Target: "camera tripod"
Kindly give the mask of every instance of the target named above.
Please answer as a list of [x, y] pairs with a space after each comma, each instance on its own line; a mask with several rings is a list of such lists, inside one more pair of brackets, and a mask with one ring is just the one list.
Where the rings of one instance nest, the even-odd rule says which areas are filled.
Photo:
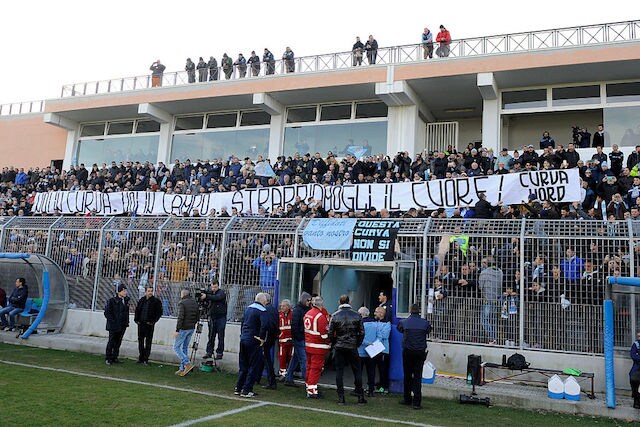
[[[193, 342], [190, 357], [191, 364], [195, 364], [196, 356], [197, 351], [199, 346], [202, 335], [202, 331], [205, 320], [208, 320], [208, 311], [206, 306], [199, 305], [199, 314], [198, 321], [195, 328]], [[202, 367], [207, 366], [211, 367], [211, 371], [221, 372], [221, 368], [217, 364], [215, 357], [202, 362]]]

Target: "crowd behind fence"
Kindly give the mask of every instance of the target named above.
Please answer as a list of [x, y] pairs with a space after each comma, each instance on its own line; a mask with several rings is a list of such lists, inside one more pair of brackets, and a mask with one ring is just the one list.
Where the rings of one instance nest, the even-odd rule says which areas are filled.
[[[640, 262], [640, 221], [620, 221], [474, 220], [426, 218], [422, 219], [402, 219], [395, 249], [396, 261], [416, 261], [417, 284], [409, 302], [421, 303], [427, 316], [434, 325], [433, 339], [448, 342], [472, 343], [600, 355], [603, 351], [602, 305], [606, 276], [635, 276]], [[245, 307], [259, 291], [274, 292], [279, 261], [284, 258], [336, 259], [349, 260], [351, 252], [315, 250], [305, 245], [302, 234], [310, 219], [233, 217], [229, 218], [191, 217], [14, 217], [0, 222], [0, 251], [44, 254], [60, 265], [68, 281], [71, 308], [100, 311], [119, 283], [126, 283], [134, 304], [148, 285], [153, 286], [162, 302], [164, 316], [175, 316], [181, 288], [206, 288], [216, 277], [227, 291], [229, 307], [228, 321], [238, 322]], [[640, 324], [640, 294], [614, 289], [616, 345], [624, 349]], [[497, 268], [504, 278], [496, 289], [488, 289], [480, 283], [481, 268]]]

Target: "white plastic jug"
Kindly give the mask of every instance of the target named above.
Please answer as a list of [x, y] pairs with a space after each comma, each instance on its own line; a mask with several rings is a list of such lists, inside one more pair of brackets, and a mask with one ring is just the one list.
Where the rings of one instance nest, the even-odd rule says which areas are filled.
[[422, 376], [422, 383], [425, 384], [433, 384], [435, 380], [436, 374], [436, 367], [429, 361], [428, 361], [423, 365]]
[[568, 400], [579, 401], [580, 399], [581, 388], [578, 382], [573, 376], [569, 376], [564, 383], [564, 398]]
[[563, 399], [564, 395], [564, 383], [561, 378], [557, 375], [553, 375], [548, 381], [548, 397], [554, 399]]

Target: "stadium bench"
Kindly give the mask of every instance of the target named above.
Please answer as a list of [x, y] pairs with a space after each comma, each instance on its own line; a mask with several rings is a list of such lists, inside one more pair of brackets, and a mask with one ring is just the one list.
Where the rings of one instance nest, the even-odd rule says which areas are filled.
[[39, 314], [42, 302], [42, 299], [27, 298], [24, 310], [17, 315], [16, 322], [22, 334], [29, 327], [37, 315]]
[[[560, 375], [568, 375], [560, 370], [556, 370], [530, 367], [520, 370], [513, 370], [500, 364], [486, 362], [482, 362], [482, 385], [494, 382], [507, 380], [516, 378], [521, 381], [528, 382], [547, 383], [547, 380], [539, 380], [524, 378], [517, 378], [520, 377], [531, 374], [537, 374], [542, 375], [548, 379], [555, 374]], [[594, 373], [582, 372], [579, 376], [573, 375], [576, 379], [583, 379], [590, 380], [590, 384], [591, 388], [590, 393], [584, 390], [585, 394], [591, 399], [595, 399], [594, 386]], [[491, 370], [506, 370], [510, 372], [495, 379], [487, 381], [486, 378], [486, 371], [487, 367]]]

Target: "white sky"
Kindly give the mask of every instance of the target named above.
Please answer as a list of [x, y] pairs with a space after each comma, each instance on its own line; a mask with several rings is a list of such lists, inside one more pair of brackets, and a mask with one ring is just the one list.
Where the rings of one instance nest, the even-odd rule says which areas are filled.
[[288, 44], [298, 56], [350, 50], [357, 34], [363, 39], [372, 33], [381, 47], [419, 42], [422, 29], [428, 25], [436, 34], [438, 25], [444, 24], [455, 38], [460, 38], [640, 19], [640, 2], [636, 0], [583, 1], [541, 0], [532, 1], [450, 0], [446, 2], [374, 0], [359, 1], [315, 0], [168, 1], [126, 0], [94, 1], [58, 0], [10, 0], [2, 2], [0, 17], [2, 40], [0, 51], [0, 104], [59, 97], [63, 84], [146, 74], [151, 63], [159, 57], [170, 71], [183, 70], [186, 57], [194, 58], [214, 56], [219, 60], [224, 52], [235, 59], [240, 51], [247, 57], [253, 49], [259, 54], [267, 46], [278, 59]]

